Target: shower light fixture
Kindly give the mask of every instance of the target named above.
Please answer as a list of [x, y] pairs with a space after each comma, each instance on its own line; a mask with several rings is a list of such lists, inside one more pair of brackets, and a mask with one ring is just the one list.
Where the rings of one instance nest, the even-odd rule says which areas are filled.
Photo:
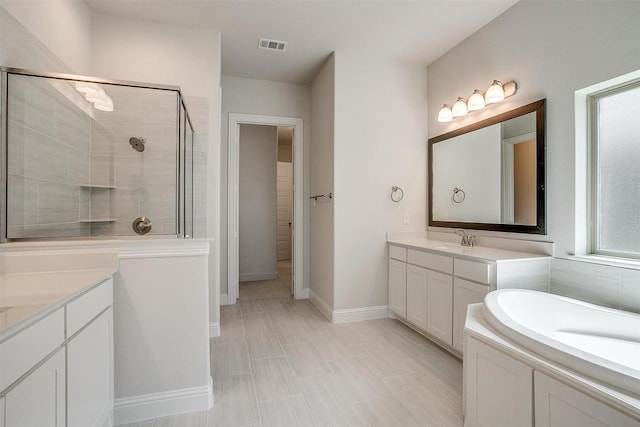
[[97, 110], [109, 112], [113, 111], [114, 107], [112, 99], [111, 99], [107, 94], [105, 99], [98, 100], [94, 102], [94, 106]]
[[78, 92], [82, 93], [87, 101], [91, 102], [96, 109], [102, 111], [110, 112], [114, 110], [114, 105], [112, 100], [106, 93], [102, 87], [95, 83], [89, 82], [76, 82], [75, 87]]
[[77, 91], [83, 94], [85, 94], [94, 93], [98, 91], [98, 86], [96, 83], [79, 81], [75, 83], [75, 87]]
[[453, 107], [445, 103], [438, 114], [438, 122], [450, 122], [453, 118], [464, 116], [471, 112], [483, 109], [487, 105], [503, 101], [504, 99], [513, 95], [517, 90], [517, 84], [514, 80], [504, 84], [498, 80], [494, 80], [484, 95], [482, 91], [475, 89], [473, 93], [469, 98], [468, 101], [459, 96]]

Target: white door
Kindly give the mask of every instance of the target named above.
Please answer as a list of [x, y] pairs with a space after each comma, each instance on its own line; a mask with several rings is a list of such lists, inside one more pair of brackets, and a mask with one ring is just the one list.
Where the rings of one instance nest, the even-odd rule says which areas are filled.
[[277, 232], [276, 236], [277, 256], [278, 261], [291, 259], [292, 245], [291, 246], [292, 226], [292, 163], [284, 162], [277, 162], [277, 203], [276, 222]]

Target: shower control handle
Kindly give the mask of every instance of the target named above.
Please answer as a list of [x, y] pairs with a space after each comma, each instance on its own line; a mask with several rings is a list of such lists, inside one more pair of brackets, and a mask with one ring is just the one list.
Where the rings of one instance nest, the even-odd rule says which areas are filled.
[[132, 225], [133, 231], [140, 235], [143, 235], [148, 233], [152, 228], [152, 222], [147, 217], [143, 216], [139, 217], [134, 220]]

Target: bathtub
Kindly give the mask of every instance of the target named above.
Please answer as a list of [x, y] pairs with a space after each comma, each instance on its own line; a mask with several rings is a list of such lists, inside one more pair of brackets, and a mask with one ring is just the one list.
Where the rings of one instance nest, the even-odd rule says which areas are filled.
[[568, 298], [541, 292], [517, 289], [505, 289], [489, 293], [484, 299], [485, 318], [493, 328], [521, 346], [571, 370], [590, 377], [627, 392], [640, 396], [640, 315], [599, 306]]

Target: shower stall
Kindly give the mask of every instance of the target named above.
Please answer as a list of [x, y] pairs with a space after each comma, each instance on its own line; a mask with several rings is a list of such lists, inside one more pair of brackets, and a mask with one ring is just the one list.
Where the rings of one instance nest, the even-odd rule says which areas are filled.
[[2, 91], [1, 117], [2, 123], [1, 202], [1, 242], [28, 239], [42, 239], [156, 236], [182, 238], [204, 237], [204, 220], [194, 221], [194, 211], [204, 211], [204, 197], [194, 197], [194, 182], [203, 183], [206, 172], [205, 151], [197, 139], [179, 87], [102, 79], [64, 74], [42, 73], [2, 67], [1, 79]]

